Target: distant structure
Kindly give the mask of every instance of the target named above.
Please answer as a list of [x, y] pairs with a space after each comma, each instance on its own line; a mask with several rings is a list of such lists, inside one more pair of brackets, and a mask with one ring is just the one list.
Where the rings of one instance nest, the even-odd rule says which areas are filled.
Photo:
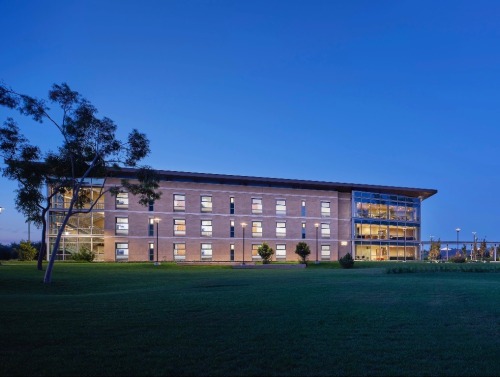
[[[275, 250], [273, 261], [296, 261], [295, 247], [298, 242], [306, 242], [311, 249], [310, 261], [335, 261], [349, 252], [357, 260], [412, 260], [421, 258], [421, 209], [422, 201], [437, 193], [438, 190], [287, 179], [170, 171], [158, 171], [161, 177], [160, 188], [162, 198], [146, 207], [138, 204], [133, 195], [124, 192], [115, 197], [108, 195], [101, 199], [90, 213], [73, 216], [65, 227], [58, 252], [58, 259], [68, 259], [72, 253], [84, 248], [93, 250], [100, 261], [137, 261], [218, 262], [247, 263], [260, 261], [257, 249], [264, 241]], [[72, 193], [56, 196], [48, 215], [47, 241], [51, 251]], [[120, 183], [121, 178], [135, 179], [137, 173], [135, 169], [112, 170], [113, 176], [105, 182], [101, 179], [87, 179], [90, 199], [96, 198], [100, 189]]]

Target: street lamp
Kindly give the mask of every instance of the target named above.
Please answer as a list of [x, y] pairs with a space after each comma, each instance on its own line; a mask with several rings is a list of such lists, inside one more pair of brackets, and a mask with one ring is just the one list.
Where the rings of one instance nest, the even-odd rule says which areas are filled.
[[316, 259], [315, 263], [317, 264], [319, 263], [318, 260], [318, 235], [319, 223], [315, 223], [314, 225], [316, 229]]
[[459, 251], [459, 233], [461, 229], [457, 227], [456, 229], [457, 235], [457, 254]]
[[[473, 246], [471, 246], [471, 262], [472, 260], [473, 253], [475, 254], [476, 243], [476, 232], [472, 232], [473, 236]], [[474, 254], [474, 258], [475, 256]]]
[[245, 265], [245, 229], [247, 225], [248, 224], [244, 223], [245, 222], [241, 223], [242, 228], [243, 232], [243, 253], [242, 264]]
[[154, 220], [156, 224], [156, 236], [157, 240], [156, 245], [156, 262], [153, 264], [156, 266], [160, 265], [160, 262], [158, 261], [159, 249], [159, 222], [162, 220], [159, 218], [155, 217]]

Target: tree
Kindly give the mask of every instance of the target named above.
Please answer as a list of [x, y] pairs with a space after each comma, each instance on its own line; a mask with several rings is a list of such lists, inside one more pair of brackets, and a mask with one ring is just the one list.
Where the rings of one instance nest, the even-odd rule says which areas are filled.
[[339, 261], [340, 264], [342, 268], [348, 269], [353, 267], [354, 263], [354, 259], [353, 259], [351, 254], [349, 253], [347, 253], [347, 254], [340, 258]]
[[19, 260], [24, 261], [32, 261], [35, 257], [37, 250], [33, 247], [31, 243], [27, 241], [21, 241], [19, 247], [18, 254], [19, 252]]
[[486, 240], [484, 239], [483, 239], [480, 244], [479, 251], [478, 249], [478, 254], [481, 260], [483, 260], [488, 257], [487, 252], [488, 251], [487, 248]]
[[441, 259], [441, 244], [440, 239], [437, 241], [432, 241], [431, 244], [429, 254], [429, 256], [428, 256], [430, 260], [437, 260]]
[[307, 257], [311, 254], [309, 246], [304, 242], [299, 242], [296, 246], [295, 254], [296, 253], [301, 258], [301, 262], [305, 264], [307, 264]]
[[258, 253], [262, 259], [263, 263], [264, 264], [268, 264], [271, 262], [271, 258], [274, 253], [274, 250], [265, 242], [263, 242], [258, 248]]
[[[91, 200], [85, 185], [88, 178], [101, 178], [104, 182], [112, 171], [125, 167], [137, 167], [139, 162], [149, 154], [149, 141], [144, 134], [135, 129], [130, 132], [126, 141], [121, 141], [116, 138], [116, 126], [112, 120], [106, 117], [98, 118], [96, 108], [76, 91], [72, 91], [66, 83], [53, 85], [48, 95], [49, 101], [60, 108], [61, 119], [58, 123], [49, 112], [46, 101], [17, 92], [0, 83], [0, 105], [15, 110], [39, 123], [46, 122], [57, 129], [62, 137], [62, 142], [56, 151], [41, 152], [39, 147], [30, 145], [13, 120], [9, 118], [0, 133], [0, 151], [3, 155], [5, 166], [3, 173], [7, 178], [18, 181], [19, 187], [16, 200], [19, 208], [32, 222], [45, 217], [42, 209], [51, 207], [52, 195], [65, 193], [70, 198], [56, 237], [44, 278], [44, 283], [51, 283], [53, 266], [63, 231], [71, 216], [81, 213], [90, 213], [100, 198], [109, 193], [114, 196], [124, 189], [134, 195], [139, 195], [139, 203], [144, 206], [158, 199], [161, 194], [157, 192], [159, 178], [155, 171], [146, 166], [138, 167], [138, 183], [133, 184], [126, 180], [122, 180], [120, 185], [107, 188], [103, 185], [97, 197]], [[52, 188], [51, 193], [47, 195], [41, 194], [45, 184]], [[45, 206], [39, 207], [44, 202]]]

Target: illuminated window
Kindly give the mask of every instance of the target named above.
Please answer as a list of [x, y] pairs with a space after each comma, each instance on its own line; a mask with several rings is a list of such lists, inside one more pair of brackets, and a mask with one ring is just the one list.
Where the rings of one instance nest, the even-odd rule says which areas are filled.
[[185, 195], [183, 194], [174, 194], [174, 211], [179, 212], [184, 212], [185, 210]]
[[234, 214], [235, 212], [235, 204], [234, 197], [230, 197], [230, 214]]
[[286, 201], [281, 199], [277, 200], [276, 201], [276, 214], [279, 215], [286, 215]]
[[234, 244], [230, 244], [230, 261], [234, 261], [235, 259], [235, 246]]
[[260, 198], [252, 198], [252, 213], [255, 214], [262, 214], [262, 199]]
[[212, 220], [202, 220], [201, 223], [201, 235], [211, 237], [212, 235]]
[[306, 204], [305, 200], [302, 200], [301, 205], [301, 216], [304, 217], [306, 216]]
[[275, 253], [276, 259], [280, 259], [281, 260], [286, 259], [286, 245], [284, 244], [277, 244]]
[[276, 222], [276, 237], [286, 237], [286, 222]]
[[212, 197], [210, 196], [201, 196], [201, 212], [212, 212]]
[[260, 221], [253, 221], [252, 224], [252, 236], [255, 237], [262, 237], [262, 222]]
[[128, 235], [129, 228], [128, 217], [116, 217], [115, 220], [115, 234], [118, 235]]
[[328, 201], [322, 201], [321, 204], [321, 216], [324, 217], [330, 217], [331, 213], [330, 206], [330, 202]]
[[329, 238], [330, 236], [330, 224], [326, 223], [322, 223], [321, 226], [321, 237], [324, 238]]
[[153, 236], [154, 234], [154, 219], [152, 218], [149, 219], [148, 230], [148, 236]]
[[302, 239], [305, 239], [306, 237], [306, 223], [304, 222], [302, 222], [302, 227], [301, 231]]
[[116, 260], [119, 261], [128, 261], [129, 251], [128, 243], [115, 243], [115, 250]]
[[201, 246], [201, 259], [203, 260], [212, 259], [212, 244], [206, 243], [202, 243]]
[[153, 261], [154, 259], [154, 255], [155, 247], [154, 243], [150, 242], [149, 245], [149, 261]]
[[258, 252], [258, 248], [262, 245], [258, 244], [252, 244], [252, 259], [261, 259], [261, 258]]
[[329, 260], [330, 258], [330, 245], [321, 245], [321, 259], [325, 260]]
[[129, 201], [128, 193], [118, 193], [116, 197], [115, 204], [116, 209], [128, 209]]
[[177, 260], [185, 260], [186, 256], [186, 247], [185, 243], [174, 243], [174, 259]]
[[235, 224], [234, 220], [230, 220], [230, 237], [233, 238], [235, 237]]
[[186, 234], [186, 220], [184, 219], [174, 219], [174, 236], [185, 236]]

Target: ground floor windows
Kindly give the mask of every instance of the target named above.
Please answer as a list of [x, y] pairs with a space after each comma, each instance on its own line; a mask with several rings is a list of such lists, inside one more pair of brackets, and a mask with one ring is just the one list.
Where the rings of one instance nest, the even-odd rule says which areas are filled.
[[185, 243], [174, 243], [173, 248], [174, 246], [174, 258], [176, 261], [181, 260], [185, 260], [186, 258], [186, 247]]
[[276, 260], [286, 260], [286, 244], [277, 244], [276, 247], [275, 254]]
[[154, 243], [150, 242], [149, 245], [149, 261], [153, 261], [154, 259], [154, 255], [155, 247]]
[[258, 248], [262, 245], [260, 244], [252, 244], [252, 260], [261, 260], [261, 258], [258, 252]]
[[230, 261], [234, 261], [235, 259], [235, 246], [234, 244], [230, 244]]
[[201, 259], [204, 260], [211, 260], [213, 255], [212, 244], [208, 243], [202, 243], [201, 246]]
[[116, 243], [115, 245], [115, 249], [116, 261], [128, 261], [129, 255], [129, 250], [128, 243]]
[[330, 250], [330, 245], [321, 245], [321, 259], [324, 260], [330, 260], [331, 251]]
[[417, 259], [418, 253], [418, 246], [414, 245], [370, 245], [362, 244], [355, 246], [355, 260], [362, 260], [379, 261], [390, 260], [413, 260]]

